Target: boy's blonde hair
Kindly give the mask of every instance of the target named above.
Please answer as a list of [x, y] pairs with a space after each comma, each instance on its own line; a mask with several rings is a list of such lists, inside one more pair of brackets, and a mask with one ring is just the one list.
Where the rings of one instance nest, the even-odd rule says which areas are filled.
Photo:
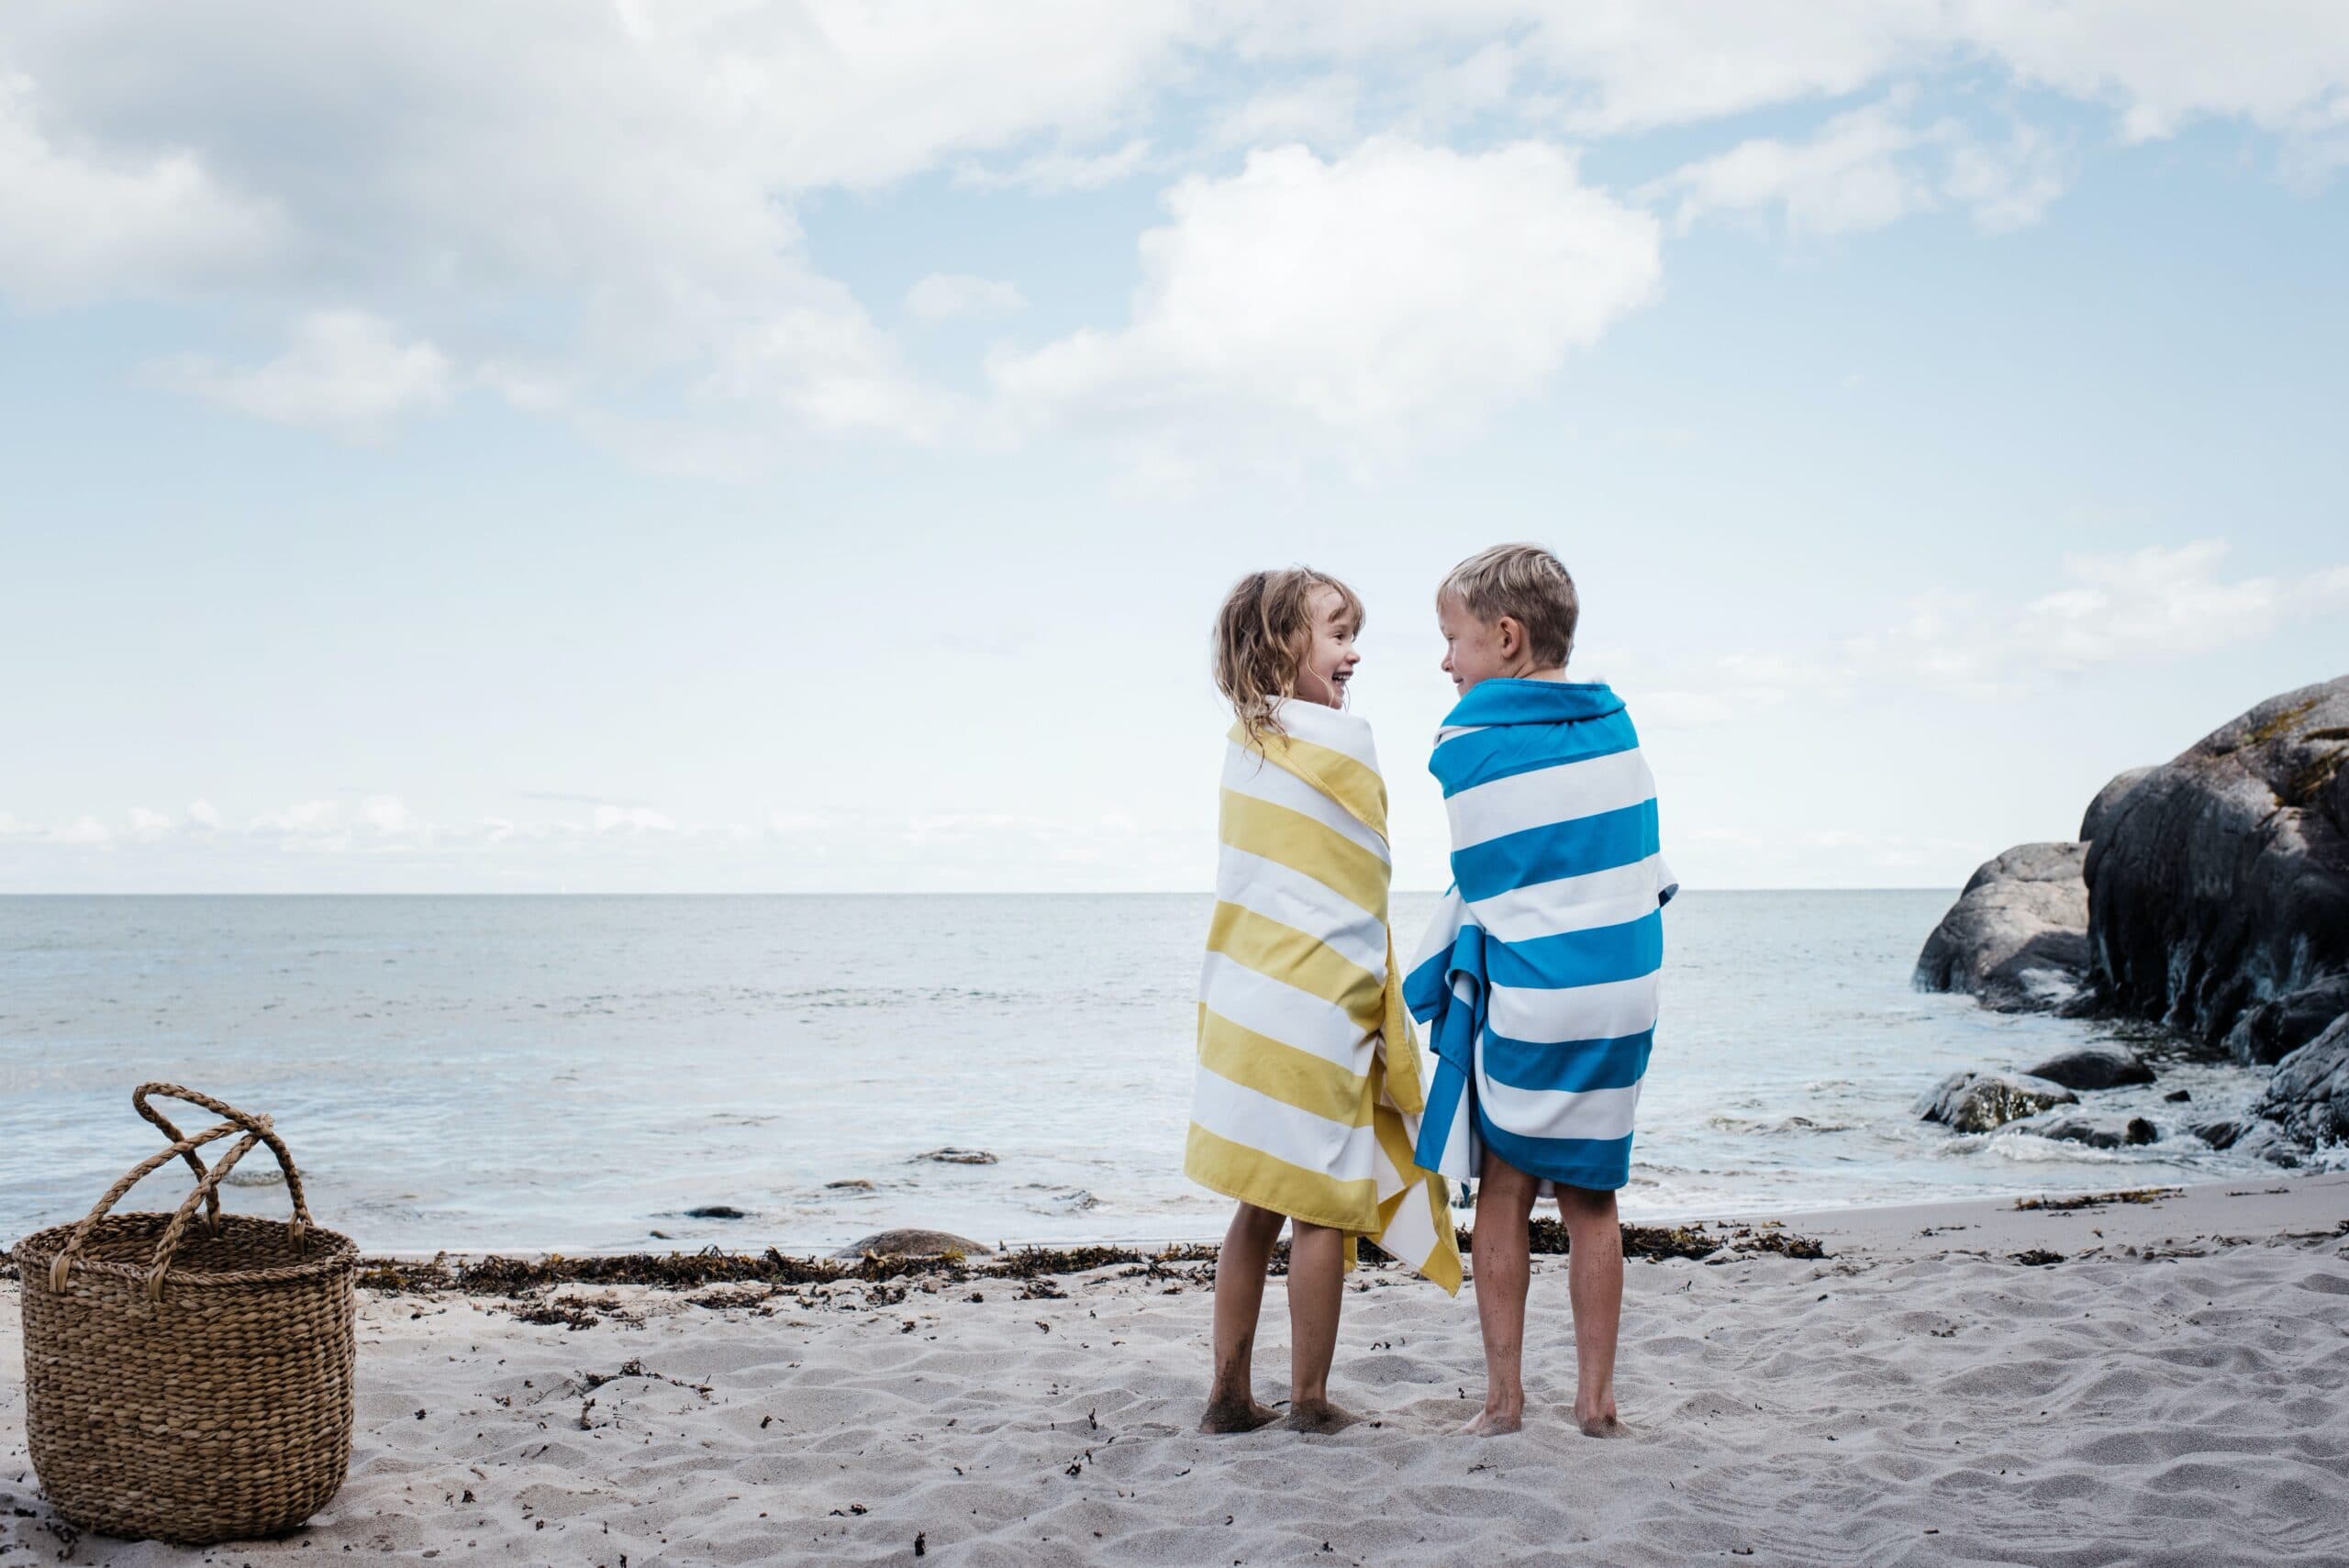
[[1217, 615], [1212, 673], [1218, 688], [1231, 704], [1251, 744], [1261, 751], [1268, 736], [1285, 735], [1273, 709], [1280, 700], [1297, 696], [1297, 674], [1309, 651], [1313, 633], [1312, 599], [1317, 589], [1335, 590], [1358, 633], [1364, 622], [1364, 606], [1354, 592], [1338, 579], [1302, 566], [1248, 574], [1232, 587]]
[[1578, 596], [1570, 573], [1552, 551], [1531, 543], [1493, 546], [1466, 559], [1453, 568], [1439, 588], [1438, 598], [1457, 602], [1475, 619], [1490, 627], [1505, 616], [1516, 619], [1526, 634], [1530, 653], [1541, 668], [1564, 667], [1570, 656], [1578, 620]]

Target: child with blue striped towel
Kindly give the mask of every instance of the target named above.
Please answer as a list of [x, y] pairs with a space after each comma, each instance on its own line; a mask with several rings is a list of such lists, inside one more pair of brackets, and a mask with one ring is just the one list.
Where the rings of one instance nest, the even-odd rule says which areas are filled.
[[1412, 1159], [1425, 1090], [1388, 926], [1389, 861], [1385, 790], [1366, 722], [1343, 710], [1364, 616], [1360, 600], [1337, 579], [1298, 568], [1250, 574], [1230, 593], [1218, 618], [1215, 680], [1234, 710], [1221, 775], [1217, 891], [1197, 1008], [1198, 1060], [1185, 1166], [1191, 1178], [1239, 1203], [1216, 1265], [1212, 1378], [1203, 1432], [1247, 1431], [1280, 1418], [1252, 1394], [1252, 1352], [1271, 1252], [1285, 1223], [1294, 1225], [1286, 1284], [1292, 1333], [1289, 1428], [1330, 1432], [1356, 1419], [1328, 1396], [1343, 1283], [1360, 1236], [1456, 1294], [1462, 1272], [1443, 1182]]
[[1521, 1374], [1531, 1212], [1537, 1196], [1555, 1195], [1569, 1238], [1569, 1290], [1578, 1357], [1575, 1420], [1591, 1437], [1621, 1436], [1611, 1376], [1620, 1320], [1622, 1265], [1615, 1193], [1628, 1182], [1634, 1111], [1656, 1027], [1663, 906], [1678, 889], [1660, 854], [1654, 784], [1624, 704], [1605, 684], [1565, 680], [1579, 610], [1572, 577], [1550, 550], [1524, 544], [1495, 547], [1462, 562], [1440, 586], [1436, 608], [1458, 702], [1441, 727], [1430, 765], [1447, 799], [1453, 880], [1405, 987], [1438, 1060], [1415, 1154], [1453, 1181], [1477, 1177], [1473, 1271], [1488, 1377], [1485, 1406], [1464, 1430], [1489, 1435], [1520, 1429], [1524, 1401]]

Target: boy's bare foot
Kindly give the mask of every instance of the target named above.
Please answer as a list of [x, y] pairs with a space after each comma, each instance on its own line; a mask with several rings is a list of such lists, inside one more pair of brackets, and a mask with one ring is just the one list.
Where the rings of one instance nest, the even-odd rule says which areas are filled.
[[1522, 1407], [1510, 1408], [1488, 1405], [1459, 1429], [1460, 1435], [1475, 1436], [1495, 1436], [1517, 1433], [1522, 1429]]
[[1243, 1402], [1237, 1400], [1219, 1400], [1209, 1404], [1197, 1430], [1204, 1434], [1216, 1435], [1241, 1433], [1259, 1429], [1280, 1418], [1277, 1411], [1255, 1400], [1251, 1396]]
[[1302, 1401], [1294, 1404], [1283, 1424], [1286, 1429], [1297, 1432], [1325, 1434], [1333, 1433], [1356, 1423], [1359, 1418], [1325, 1399]]
[[1631, 1434], [1619, 1418], [1612, 1397], [1598, 1406], [1586, 1409], [1578, 1406], [1575, 1412], [1575, 1418], [1583, 1435], [1593, 1438], [1607, 1439], [1626, 1437]]

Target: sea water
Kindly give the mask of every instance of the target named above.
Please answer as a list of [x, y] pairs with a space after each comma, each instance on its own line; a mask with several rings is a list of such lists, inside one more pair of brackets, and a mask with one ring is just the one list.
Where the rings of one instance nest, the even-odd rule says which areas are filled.
[[[1116, 896], [0, 897], [0, 1240], [74, 1218], [161, 1140], [128, 1105], [139, 1081], [173, 1080], [273, 1118], [298, 1162], [315, 1215], [375, 1250], [837, 1246], [891, 1226], [937, 1227], [985, 1240], [1212, 1239], [1230, 1207], [1181, 1175], [1207, 895]], [[2173, 1051], [2157, 1086], [2089, 1095], [2097, 1109], [2147, 1116], [2164, 1133], [2154, 1145], [2105, 1152], [2021, 1134], [1956, 1137], [1915, 1117], [1916, 1097], [1954, 1068], [2019, 1068], [2099, 1031], [2081, 1022], [2002, 1016], [1910, 987], [1914, 955], [1950, 893], [1687, 893], [1668, 908], [1663, 1020], [1641, 1104], [1628, 1218], [1678, 1218], [2228, 1178], [2264, 1168], [2207, 1148], [2184, 1127], [2247, 1106], [2266, 1075]], [[262, 1151], [238, 1169], [231, 1207], [272, 1213], [288, 1200]], [[125, 1207], [171, 1207], [190, 1181], [179, 1164], [149, 1179]], [[1397, 896], [1397, 947], [1413, 949], [1436, 898]], [[718, 1206], [743, 1218], [692, 1218]]]

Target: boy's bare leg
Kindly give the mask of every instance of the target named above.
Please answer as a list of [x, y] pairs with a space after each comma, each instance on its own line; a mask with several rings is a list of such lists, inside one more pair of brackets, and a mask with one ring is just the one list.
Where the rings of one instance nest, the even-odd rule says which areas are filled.
[[1536, 1179], [1514, 1168], [1487, 1149], [1482, 1164], [1482, 1184], [1476, 1195], [1472, 1250], [1475, 1296], [1486, 1361], [1487, 1390], [1484, 1408], [1461, 1429], [1472, 1435], [1497, 1435], [1521, 1429], [1524, 1402], [1521, 1376], [1522, 1346], [1530, 1268], [1528, 1224], [1537, 1187]]
[[1287, 1288], [1292, 1332], [1292, 1399], [1286, 1426], [1294, 1431], [1333, 1432], [1353, 1423], [1358, 1418], [1330, 1402], [1327, 1383], [1334, 1354], [1343, 1295], [1343, 1232], [1329, 1228], [1298, 1222], [1293, 1226]]
[[1612, 1378], [1620, 1323], [1623, 1273], [1621, 1240], [1615, 1193], [1558, 1184], [1556, 1191], [1569, 1241], [1569, 1288], [1577, 1354], [1577, 1386], [1573, 1416], [1585, 1435], [1604, 1438], [1626, 1435], [1617, 1413]]
[[1252, 1350], [1270, 1255], [1284, 1221], [1284, 1216], [1243, 1203], [1237, 1209], [1217, 1259], [1213, 1312], [1213, 1379], [1207, 1409], [1198, 1429], [1206, 1434], [1254, 1430], [1278, 1418], [1277, 1412], [1254, 1399], [1252, 1384]]

